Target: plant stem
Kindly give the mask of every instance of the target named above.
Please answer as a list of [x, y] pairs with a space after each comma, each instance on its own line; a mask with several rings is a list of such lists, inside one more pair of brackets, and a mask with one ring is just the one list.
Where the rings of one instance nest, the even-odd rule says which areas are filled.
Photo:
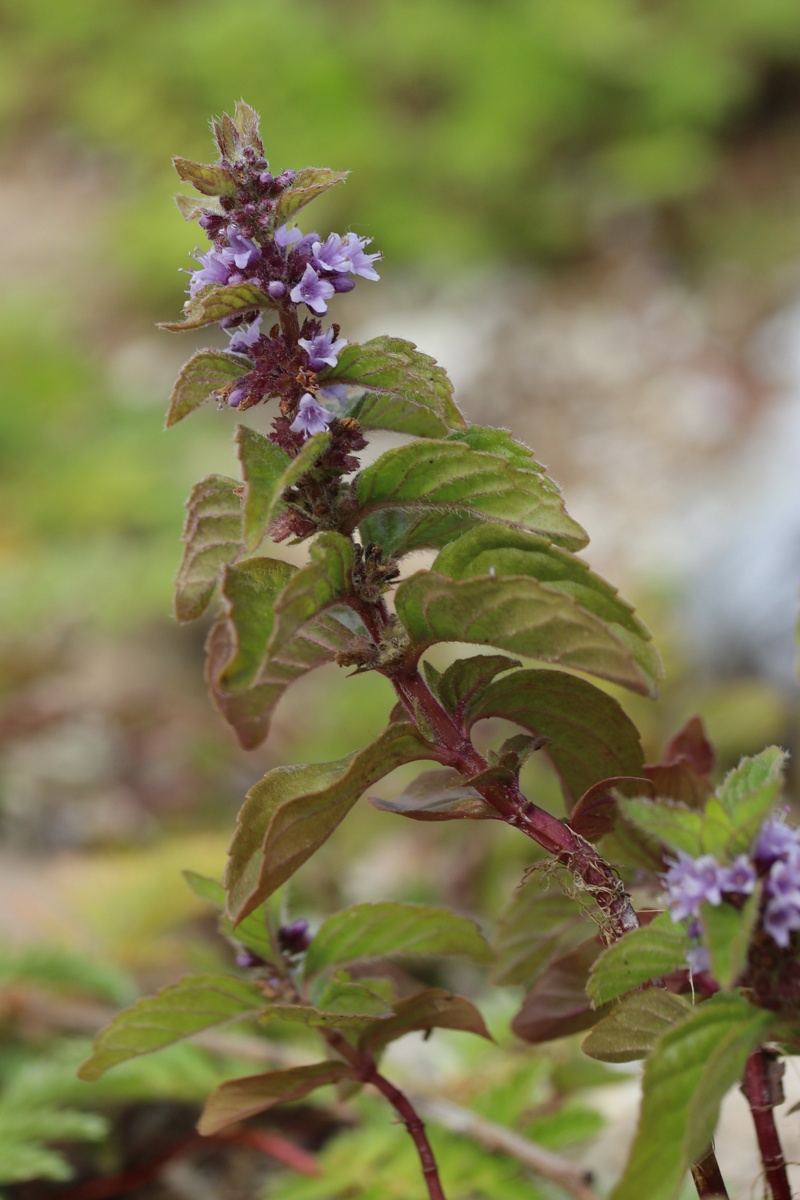
[[773, 1092], [773, 1082], [770, 1078], [770, 1067], [772, 1059], [768, 1051], [761, 1049], [753, 1052], [748, 1059], [742, 1088], [751, 1110], [765, 1175], [773, 1200], [791, 1200], [791, 1191], [788, 1179], [785, 1160], [774, 1118], [774, 1108], [777, 1101]]
[[710, 1200], [721, 1197], [728, 1200], [728, 1192], [719, 1168], [712, 1143], [705, 1155], [694, 1164], [691, 1171], [698, 1195], [703, 1200]]

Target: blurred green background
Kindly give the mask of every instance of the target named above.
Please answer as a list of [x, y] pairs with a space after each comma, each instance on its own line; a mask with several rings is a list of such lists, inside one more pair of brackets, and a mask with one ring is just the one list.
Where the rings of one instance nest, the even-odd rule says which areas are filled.
[[[184, 499], [196, 477], [208, 471], [234, 472], [230, 415], [204, 409], [169, 434], [161, 431], [171, 380], [198, 342], [155, 331], [155, 321], [176, 317], [199, 233], [174, 209], [171, 155], [210, 160], [208, 121], [242, 97], [262, 114], [262, 135], [273, 170], [310, 164], [352, 170], [349, 182], [313, 206], [314, 227], [370, 235], [384, 255], [381, 285], [366, 284], [334, 314], [352, 341], [360, 328], [403, 334], [391, 321], [411, 309], [455, 329], [453, 373], [464, 381], [467, 345], [494, 319], [493, 359], [464, 394], [468, 415], [519, 429], [578, 498], [586, 475], [572, 450], [598, 396], [578, 377], [566, 388], [542, 367], [536, 311], [547, 315], [551, 357], [579, 361], [593, 335], [580, 314], [609, 314], [609, 296], [640, 306], [629, 280], [646, 278], [647, 303], [692, 314], [691, 355], [732, 380], [746, 371], [754, 411], [769, 402], [769, 388], [741, 357], [742, 340], [794, 294], [800, 263], [800, 25], [796, 0], [298, 0], [114, 0], [0, 0], [0, 282], [0, 506], [0, 821], [5, 842], [2, 934], [16, 944], [54, 940], [118, 961], [149, 986], [212, 954], [185, 934], [199, 909], [176, 877], [179, 865], [219, 873], [233, 816], [247, 787], [272, 763], [342, 755], [379, 730], [390, 700], [381, 679], [344, 680], [328, 670], [302, 683], [279, 715], [270, 747], [249, 757], [237, 751], [204, 696], [201, 628], [177, 628], [170, 615]], [[296, 905], [319, 909], [391, 893], [497, 911], [528, 861], [527, 847], [498, 834], [490, 850], [468, 830], [417, 830], [366, 810], [298, 883]], [[668, 560], [660, 571], [623, 580], [664, 645], [670, 677], [661, 708], [632, 704], [652, 757], [690, 711], [704, 712], [726, 765], [770, 740], [792, 740], [796, 702], [770, 681], [698, 679], [675, 613]], [[587, 442], [582, 452], [613, 492], [622, 474], [606, 446]], [[745, 405], [713, 454], [746, 442], [753, 412]], [[514, 383], [501, 333], [535, 347]], [[665, 358], [641, 342], [644, 381], [658, 380]], [[552, 314], [579, 314], [562, 343]], [[635, 399], [623, 412], [631, 428], [639, 421]], [[534, 783], [557, 803], [551, 782]]]

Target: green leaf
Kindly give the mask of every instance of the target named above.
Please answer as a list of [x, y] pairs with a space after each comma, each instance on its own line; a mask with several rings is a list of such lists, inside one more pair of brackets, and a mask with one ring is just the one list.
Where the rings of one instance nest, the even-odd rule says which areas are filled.
[[179, 194], [174, 197], [176, 205], [186, 221], [194, 221], [208, 211], [219, 213], [222, 211], [216, 199], [206, 198], [199, 200], [195, 197]]
[[438, 821], [458, 819], [503, 819], [457, 771], [446, 768], [421, 773], [399, 794], [389, 799], [370, 797], [371, 804], [379, 810], [421, 821]]
[[725, 902], [717, 906], [702, 903], [700, 913], [703, 942], [709, 952], [711, 973], [723, 990], [733, 988], [745, 968], [752, 934], [758, 918], [761, 898], [760, 884], [740, 910]]
[[264, 557], [257, 557], [243, 560], [225, 570], [222, 587], [227, 616], [235, 636], [236, 651], [219, 676], [219, 684], [227, 690], [238, 690], [246, 687], [254, 681], [265, 658], [274, 623], [274, 607], [278, 597], [297, 569], [282, 561]]
[[216, 1133], [231, 1123], [240, 1121], [281, 1103], [301, 1099], [320, 1087], [353, 1077], [353, 1069], [340, 1062], [327, 1061], [302, 1067], [297, 1067], [229, 1080], [218, 1087], [208, 1099], [198, 1125], [199, 1132], [206, 1136]]
[[223, 389], [250, 370], [251, 364], [240, 356], [218, 350], [206, 348], [196, 351], [181, 369], [173, 387], [165, 427], [170, 428]]
[[255, 984], [225, 975], [206, 974], [187, 977], [121, 1012], [95, 1039], [91, 1056], [79, 1069], [80, 1078], [92, 1081], [120, 1062], [155, 1051], [218, 1024], [260, 1012], [265, 1006], [265, 996]]
[[595, 1025], [582, 1044], [582, 1051], [592, 1058], [605, 1062], [619, 1063], [633, 1061], [646, 1057], [653, 1048], [657, 1040], [671, 1027], [684, 1019], [692, 1010], [692, 1005], [687, 999], [659, 988], [629, 993], [601, 1020]]
[[71, 1163], [60, 1153], [47, 1147], [47, 1143], [57, 1142], [98, 1141], [109, 1135], [109, 1120], [97, 1114], [39, 1104], [35, 1112], [27, 1108], [14, 1107], [9, 1103], [0, 1103], [0, 1184], [10, 1184], [38, 1180], [66, 1181], [74, 1177], [75, 1171]]
[[231, 845], [225, 882], [230, 917], [238, 923], [279, 886], [326, 841], [366, 789], [401, 764], [421, 759], [437, 759], [437, 750], [423, 741], [411, 724], [399, 723], [390, 725], [377, 741], [360, 751], [332, 763], [274, 768], [248, 792]]
[[[447, 440], [461, 442], [473, 450], [486, 452], [503, 457], [514, 466], [527, 470], [532, 470], [546, 478], [546, 469], [535, 458], [531, 449], [513, 437], [509, 431], [501, 428], [474, 424], [463, 430], [451, 433]], [[547, 479], [547, 485], [559, 490], [552, 480]]]
[[388, 902], [359, 904], [336, 914], [326, 920], [315, 935], [305, 959], [304, 969], [306, 976], [359, 961], [392, 956], [447, 955], [463, 956], [482, 962], [492, 959], [492, 952], [476, 923], [446, 909], [417, 904]]
[[432, 569], [455, 580], [462, 580], [485, 576], [489, 578], [529, 576], [549, 591], [560, 593], [574, 600], [584, 612], [594, 615], [629, 653], [649, 691], [653, 693], [662, 673], [660, 661], [652, 645], [650, 633], [635, 616], [633, 608], [619, 597], [617, 590], [591, 571], [581, 559], [533, 534], [497, 525], [483, 525], [470, 530], [444, 548], [433, 563]]
[[326, 609], [341, 602], [353, 593], [352, 574], [354, 562], [354, 548], [351, 540], [333, 531], [318, 534], [310, 546], [310, 564], [296, 571], [287, 582], [274, 603], [274, 623], [267, 650], [268, 655], [273, 656], [294, 639], [303, 627], [317, 617]]
[[587, 993], [595, 1005], [599, 1005], [685, 965], [685, 953], [690, 943], [683, 925], [674, 923], [669, 913], [662, 913], [646, 926], [629, 932], [603, 952], [593, 966], [587, 988]]
[[0, 990], [28, 986], [44, 989], [56, 995], [76, 994], [95, 997], [115, 1005], [128, 1004], [139, 992], [133, 980], [110, 960], [101, 958], [89, 952], [80, 952], [64, 947], [38, 942], [17, 947], [10, 945], [3, 939], [0, 943]]
[[391, 1016], [394, 996], [394, 985], [390, 979], [362, 979], [355, 983], [345, 971], [335, 971], [332, 976], [319, 977], [312, 986], [312, 999], [319, 1008], [331, 1014], [339, 1014], [362, 1018]]
[[511, 1025], [512, 1031], [520, 1038], [534, 1044], [539, 1044], [584, 1030], [597, 1022], [603, 1012], [592, 1009], [586, 994], [586, 982], [590, 968], [600, 949], [595, 939], [591, 938], [549, 963], [536, 979], [524, 998], [522, 1006]]
[[242, 549], [242, 516], [237, 481], [220, 475], [209, 475], [195, 484], [186, 503], [187, 515], [182, 536], [185, 546], [176, 581], [175, 612], [179, 622], [188, 622], [202, 615], [211, 600], [221, 572]]
[[236, 429], [235, 440], [245, 485], [244, 512], [244, 531], [247, 548], [251, 551], [256, 550], [262, 539], [271, 514], [285, 484], [283, 480], [292, 464], [292, 460], [287, 453], [266, 437], [248, 426], [238, 425]]
[[200, 164], [177, 156], [172, 159], [174, 168], [181, 179], [192, 184], [199, 193], [208, 196], [231, 196], [235, 194], [237, 189], [237, 182], [229, 169], [225, 166]]
[[545, 751], [553, 763], [566, 794], [569, 807], [596, 782], [615, 776], [635, 776], [641, 773], [643, 757], [638, 731], [616, 700], [587, 681], [558, 671], [526, 669], [515, 672], [493, 682], [468, 701], [464, 717], [468, 727], [485, 718], [501, 717], [514, 722], [536, 735], [549, 738]]
[[558, 958], [575, 949], [587, 939], [591, 909], [575, 898], [566, 894], [555, 884], [546, 890], [535, 873], [515, 893], [500, 919], [494, 945], [496, 959], [492, 972], [492, 981], [501, 986], [521, 984], [529, 987], [544, 969]]
[[[293, 459], [289, 459], [279, 477], [268, 484], [269, 497], [263, 492], [259, 492], [257, 501], [254, 493], [255, 508], [252, 515], [251, 535], [256, 546], [266, 530], [277, 516], [287, 507], [284, 496], [288, 489], [296, 486], [307, 476], [316, 477], [315, 466], [328, 450], [331, 443], [331, 433], [323, 432], [308, 438], [299, 453]], [[271, 470], [266, 462], [261, 461], [256, 464], [256, 470], [267, 473]], [[269, 452], [265, 452], [259, 458], [264, 460]], [[257, 487], [261, 488], [263, 484], [257, 483]]]
[[783, 772], [787, 756], [785, 752], [773, 745], [754, 757], [744, 759], [725, 779], [705, 808], [702, 836], [702, 846], [705, 851], [730, 860], [748, 851], [761, 825], [777, 800], [783, 782]]
[[624, 1175], [613, 1192], [610, 1200], [676, 1200], [685, 1172], [707, 1149], [716, 1127], [720, 1104], [727, 1091], [741, 1079], [748, 1055], [764, 1040], [776, 1018], [766, 1010], [755, 1008], [739, 995], [720, 992], [693, 1010], [685, 1020], [669, 1029], [657, 1042], [645, 1065], [642, 1106], [636, 1137]]
[[293, 183], [283, 191], [276, 203], [275, 212], [275, 227], [277, 228], [286, 223], [296, 212], [329, 189], [345, 181], [349, 172], [337, 172], [327, 168], [308, 167], [297, 171]]
[[180, 331], [199, 328], [217, 322], [229, 316], [243, 315], [248, 312], [261, 309], [271, 309], [275, 307], [274, 301], [249, 281], [231, 285], [209, 284], [202, 287], [184, 303], [184, 318], [177, 322], [161, 322], [158, 327], [173, 331]]
[[234, 113], [234, 126], [239, 136], [238, 143], [242, 148], [250, 147], [263, 155], [264, 146], [259, 136], [259, 115], [244, 101], [240, 100], [235, 102]]
[[655, 838], [671, 849], [682, 850], [695, 857], [702, 853], [702, 841], [703, 817], [701, 813], [678, 802], [663, 799], [653, 800], [644, 797], [627, 798], [621, 802], [626, 815], [638, 829]]
[[[460, 441], [421, 440], [386, 451], [357, 477], [354, 492], [359, 508], [357, 523], [384, 509], [408, 509], [414, 518], [434, 509], [434, 530], [443, 515], [435, 511], [445, 507], [445, 527], [448, 531], [471, 524], [491, 522], [493, 526], [500, 522], [522, 526], [566, 546], [577, 549], [586, 544], [587, 539], [583, 529], [568, 516], [556, 485], [538, 470], [522, 469], [510, 463], [507, 457], [474, 450]], [[402, 542], [384, 546], [384, 550], [397, 555], [415, 547], [441, 544], [431, 537], [420, 539], [415, 520], [401, 534]]]
[[358, 1039], [358, 1047], [375, 1055], [391, 1042], [411, 1032], [442, 1028], [469, 1032], [493, 1041], [480, 1013], [472, 1003], [464, 997], [450, 993], [442, 988], [430, 988], [397, 1002], [393, 1006], [394, 1013], [392, 1017], [371, 1022]]
[[386, 429], [422, 437], [443, 437], [450, 429], [463, 430], [465, 422], [453, 399], [453, 386], [444, 369], [410, 342], [397, 338], [380, 336], [362, 345], [350, 344], [341, 352], [336, 366], [321, 374], [320, 381], [326, 385], [333, 382], [358, 387], [363, 395], [347, 405], [345, 412], [357, 419], [364, 429]]
[[[501, 655], [475, 655], [458, 661], [449, 666], [442, 675], [437, 687], [437, 694], [443, 705], [452, 713], [461, 718], [471, 701], [479, 697], [489, 683], [499, 674], [522, 665], [520, 661]], [[430, 665], [425, 662], [426, 671]]]
[[225, 913], [227, 899], [224, 887], [220, 882], [185, 869], [182, 873], [187, 883], [195, 895], [213, 905], [220, 915], [218, 924], [221, 933], [235, 943], [245, 947], [266, 961], [274, 960], [276, 949], [270, 935], [268, 924], [269, 917], [264, 904], [256, 909], [236, 927]]

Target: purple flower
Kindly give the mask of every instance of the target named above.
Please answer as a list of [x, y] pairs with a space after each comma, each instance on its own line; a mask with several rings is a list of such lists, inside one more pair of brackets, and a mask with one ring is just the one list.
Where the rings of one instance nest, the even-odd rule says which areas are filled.
[[347, 275], [338, 274], [330, 277], [330, 281], [336, 293], [345, 293], [354, 289], [355, 285], [355, 281]]
[[228, 284], [231, 273], [231, 262], [224, 253], [213, 248], [205, 254], [193, 256], [201, 263], [201, 268], [191, 272], [189, 282], [189, 293], [193, 296], [199, 289], [207, 284], [215, 283]]
[[286, 250], [296, 244], [303, 236], [299, 228], [295, 225], [290, 228], [288, 223], [276, 229], [274, 236], [275, 244], [280, 248]]
[[314, 396], [306, 392], [301, 398], [297, 414], [290, 427], [293, 432], [301, 433], [306, 437], [325, 431], [330, 423], [334, 418], [334, 414], [330, 412], [319, 404]]
[[261, 323], [262, 319], [260, 314], [251, 324], [240, 326], [233, 331], [230, 337], [229, 350], [235, 353], [248, 354], [251, 349], [262, 335]]
[[267, 291], [271, 298], [276, 299], [282, 298], [286, 293], [287, 289], [285, 283], [279, 280], [275, 280], [270, 282], [267, 287]]
[[694, 859], [684, 851], [679, 850], [677, 859], [672, 862], [664, 876], [670, 902], [669, 906], [673, 920], [677, 922], [689, 917], [697, 917], [704, 901], [716, 906], [721, 903], [724, 878], [724, 870], [710, 854]]
[[307, 264], [302, 279], [290, 292], [290, 298], [295, 304], [304, 303], [316, 313], [323, 314], [327, 311], [327, 300], [333, 296], [335, 290], [328, 281], [321, 279], [311, 265]]
[[800, 852], [800, 843], [797, 830], [787, 825], [779, 817], [770, 817], [763, 823], [754, 848], [753, 856], [762, 865], [766, 866], [777, 860], [784, 860]]
[[707, 948], [700, 943], [690, 946], [686, 951], [686, 960], [691, 972], [697, 974], [710, 970], [710, 957]]
[[722, 875], [722, 890], [726, 893], [734, 893], [740, 895], [748, 895], [753, 892], [756, 880], [756, 873], [747, 856], [739, 855], [729, 868], [723, 868]]
[[312, 243], [313, 262], [317, 269], [338, 273], [345, 272], [350, 269], [350, 260], [347, 252], [343, 247], [343, 240], [341, 236], [332, 232], [323, 243], [318, 240]]
[[229, 252], [235, 265], [240, 271], [245, 269], [249, 264], [260, 257], [260, 250], [254, 242], [244, 237], [236, 225], [230, 224], [226, 231], [230, 248]]
[[347, 387], [342, 384], [330, 384], [324, 387], [321, 387], [318, 394], [326, 399], [341, 402], [347, 399]]
[[371, 264], [381, 257], [380, 253], [368, 255], [364, 253], [364, 248], [373, 240], [368, 238], [360, 238], [353, 233], [348, 233], [344, 239], [343, 246], [349, 265], [349, 270], [355, 274], [371, 280], [379, 280], [379, 276]]
[[279, 944], [284, 951], [291, 955], [303, 953], [307, 950], [311, 943], [311, 936], [309, 932], [309, 922], [303, 919], [299, 919], [288, 925], [281, 926], [278, 931], [278, 938]]
[[310, 367], [316, 372], [327, 366], [332, 367], [336, 365], [338, 360], [338, 355], [347, 343], [347, 339], [339, 338], [334, 341], [334, 327], [330, 327], [309, 339], [300, 338], [298, 343], [308, 354]]
[[764, 929], [783, 949], [788, 946], [792, 932], [800, 928], [800, 906], [789, 899], [778, 896], [769, 900], [766, 906], [764, 916]]
[[228, 406], [232, 408], [237, 408], [246, 395], [247, 391], [246, 387], [240, 386], [231, 391], [228, 396]]

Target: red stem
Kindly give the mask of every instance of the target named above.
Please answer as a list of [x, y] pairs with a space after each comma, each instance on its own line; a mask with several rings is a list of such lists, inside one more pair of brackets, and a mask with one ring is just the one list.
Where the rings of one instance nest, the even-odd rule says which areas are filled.
[[692, 1175], [699, 1197], [703, 1200], [715, 1200], [721, 1198], [728, 1200], [728, 1192], [720, 1171], [712, 1144], [704, 1156], [695, 1163], [692, 1168]]
[[765, 1050], [756, 1050], [748, 1058], [743, 1086], [743, 1090], [751, 1110], [765, 1175], [773, 1200], [791, 1200], [792, 1195], [788, 1179], [785, 1160], [774, 1118], [775, 1099], [769, 1073], [770, 1056]]

